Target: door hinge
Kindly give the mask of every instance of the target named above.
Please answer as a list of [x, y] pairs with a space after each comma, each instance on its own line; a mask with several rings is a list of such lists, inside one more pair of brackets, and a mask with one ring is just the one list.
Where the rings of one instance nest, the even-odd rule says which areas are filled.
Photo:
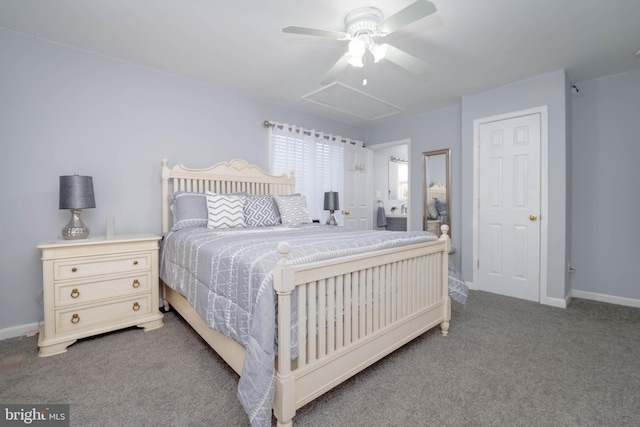
[[477, 207], [479, 210], [480, 206], [480, 200], [478, 197], [477, 202]]
[[477, 267], [479, 270], [479, 258], [477, 261]]
[[479, 137], [477, 140], [477, 147], [480, 147], [481, 145], [481, 141]]

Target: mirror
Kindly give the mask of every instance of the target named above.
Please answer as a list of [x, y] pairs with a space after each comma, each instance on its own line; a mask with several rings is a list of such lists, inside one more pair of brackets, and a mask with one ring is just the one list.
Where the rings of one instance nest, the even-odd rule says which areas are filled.
[[426, 152], [423, 152], [423, 230], [429, 231], [439, 236], [441, 233], [440, 228], [443, 223], [449, 226], [449, 236], [451, 236], [451, 213], [449, 208], [451, 197], [450, 190], [451, 186], [450, 173], [450, 149], [444, 149]]
[[394, 156], [391, 156], [389, 161], [388, 170], [388, 196], [389, 200], [406, 200], [408, 197], [408, 165], [406, 160], [402, 160]]

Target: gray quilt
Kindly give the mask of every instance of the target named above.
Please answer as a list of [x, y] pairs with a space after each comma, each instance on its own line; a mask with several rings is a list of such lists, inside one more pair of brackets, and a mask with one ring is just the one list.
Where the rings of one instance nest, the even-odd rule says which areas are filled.
[[[355, 231], [332, 226], [307, 226], [303, 227], [263, 227], [259, 229], [236, 229], [216, 230], [204, 228], [190, 228], [167, 234], [163, 241], [160, 262], [160, 277], [167, 284], [184, 295], [209, 326], [234, 339], [247, 350], [238, 389], [238, 396], [253, 426], [270, 426], [274, 384], [274, 361], [277, 353], [276, 332], [276, 295], [272, 287], [271, 270], [280, 257], [276, 249], [278, 242], [287, 241], [293, 246], [289, 258], [292, 263], [302, 263], [438, 239], [433, 234], [426, 232]], [[297, 350], [295, 342], [291, 352], [295, 357]]]

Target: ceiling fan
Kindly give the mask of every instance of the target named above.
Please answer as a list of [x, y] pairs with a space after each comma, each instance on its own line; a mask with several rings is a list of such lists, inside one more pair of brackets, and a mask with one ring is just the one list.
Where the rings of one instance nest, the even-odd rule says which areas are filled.
[[[402, 50], [386, 43], [380, 44], [376, 43], [376, 39], [383, 37], [407, 25], [425, 17], [435, 12], [436, 8], [434, 4], [426, 0], [418, 0], [405, 8], [385, 19], [381, 11], [374, 7], [364, 7], [353, 10], [345, 18], [346, 32], [326, 30], [295, 26], [290, 26], [283, 28], [282, 32], [332, 38], [342, 41], [349, 41], [348, 49], [326, 74], [320, 82], [324, 85], [333, 82], [342, 71], [349, 65], [360, 68], [364, 66], [366, 51], [370, 52], [373, 57], [375, 64], [384, 58], [409, 71], [416, 74], [424, 73], [428, 67], [426, 63]], [[366, 74], [362, 84], [367, 85]]]

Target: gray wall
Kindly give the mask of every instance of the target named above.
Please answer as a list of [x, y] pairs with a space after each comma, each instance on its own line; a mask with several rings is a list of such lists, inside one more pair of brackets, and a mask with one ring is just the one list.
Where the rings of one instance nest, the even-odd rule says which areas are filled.
[[[460, 165], [461, 146], [460, 125], [460, 105], [428, 113], [419, 115], [383, 126], [374, 126], [366, 130], [365, 139], [368, 146], [397, 140], [410, 139], [411, 143], [409, 147], [409, 164], [410, 184], [408, 230], [422, 230], [422, 152], [447, 148], [451, 148], [452, 182], [451, 210], [452, 214], [452, 243], [456, 248], [460, 248], [461, 230], [460, 199], [461, 194]], [[460, 250], [453, 254], [454, 261], [459, 264]]]
[[549, 184], [547, 224], [548, 228], [547, 285], [547, 296], [560, 305], [567, 298], [566, 277], [566, 223], [567, 201], [566, 180], [567, 154], [567, 101], [567, 80], [562, 70], [493, 89], [479, 94], [462, 97], [462, 224], [462, 272], [464, 280], [471, 281], [473, 277], [473, 231], [472, 227], [473, 211], [473, 120], [501, 114], [543, 106], [548, 106], [548, 180]]
[[572, 96], [572, 165], [572, 190], [571, 197], [573, 208], [571, 219], [572, 251], [571, 263], [576, 272], [570, 276], [572, 290], [603, 295], [611, 295], [635, 300], [636, 307], [640, 301], [640, 287], [638, 277], [638, 263], [640, 235], [638, 216], [640, 209], [640, 106], [640, 70], [632, 72], [576, 84], [580, 92]]
[[255, 101], [223, 89], [206, 86], [192, 81], [0, 29], [0, 139], [2, 146], [0, 161], [0, 180], [3, 184], [3, 202], [0, 206], [0, 218], [4, 227], [0, 264], [0, 330], [36, 323], [42, 319], [42, 271], [37, 242], [57, 237], [69, 218], [69, 212], [58, 210], [58, 176], [76, 173], [93, 176], [97, 208], [83, 211], [82, 217], [94, 236], [104, 234], [106, 216], [116, 217], [116, 233], [160, 233], [160, 166], [162, 157], [169, 159], [171, 166], [180, 163], [197, 168], [236, 158], [243, 158], [268, 170], [268, 146], [267, 131], [262, 124], [264, 120], [278, 120], [362, 140], [365, 134], [361, 129]]
[[[571, 288], [585, 296], [606, 295], [638, 301], [640, 297], [634, 266], [640, 229], [634, 217], [639, 208], [638, 173], [640, 122], [640, 71], [577, 84], [580, 92], [571, 98], [569, 84], [562, 70], [463, 98], [460, 105], [365, 130], [255, 101], [242, 95], [25, 36], [0, 30], [0, 143], [3, 148], [0, 166], [4, 197], [0, 212], [5, 237], [0, 254], [0, 331], [42, 320], [41, 271], [37, 242], [55, 237], [68, 220], [69, 212], [57, 210], [58, 176], [75, 172], [94, 176], [97, 208], [83, 211], [83, 218], [95, 236], [104, 233], [105, 216], [115, 216], [117, 233], [160, 232], [160, 159], [199, 168], [238, 156], [267, 169], [267, 138], [262, 123], [265, 119], [289, 122], [366, 141], [368, 145], [410, 138], [410, 229], [421, 229], [421, 152], [451, 147], [453, 244], [459, 249], [453, 259], [461, 265], [465, 280], [472, 280], [472, 129], [474, 119], [544, 105], [549, 105], [550, 255], [549, 297], [564, 298]], [[577, 270], [566, 281], [566, 262]]]
[[411, 138], [411, 189], [410, 204], [412, 229], [421, 229], [421, 195], [414, 190], [421, 187], [421, 152], [443, 148], [451, 148], [452, 180], [452, 243], [458, 249], [452, 257], [461, 270], [464, 279], [471, 282], [473, 278], [473, 207], [472, 203], [473, 189], [473, 120], [519, 110], [548, 105], [549, 123], [549, 180], [558, 186], [549, 187], [549, 225], [548, 282], [547, 297], [564, 301], [568, 293], [566, 275], [566, 214], [567, 118], [567, 82], [564, 70], [507, 85], [481, 93], [463, 97], [461, 105], [413, 117], [394, 124], [367, 129], [365, 140], [369, 145], [406, 138]]

